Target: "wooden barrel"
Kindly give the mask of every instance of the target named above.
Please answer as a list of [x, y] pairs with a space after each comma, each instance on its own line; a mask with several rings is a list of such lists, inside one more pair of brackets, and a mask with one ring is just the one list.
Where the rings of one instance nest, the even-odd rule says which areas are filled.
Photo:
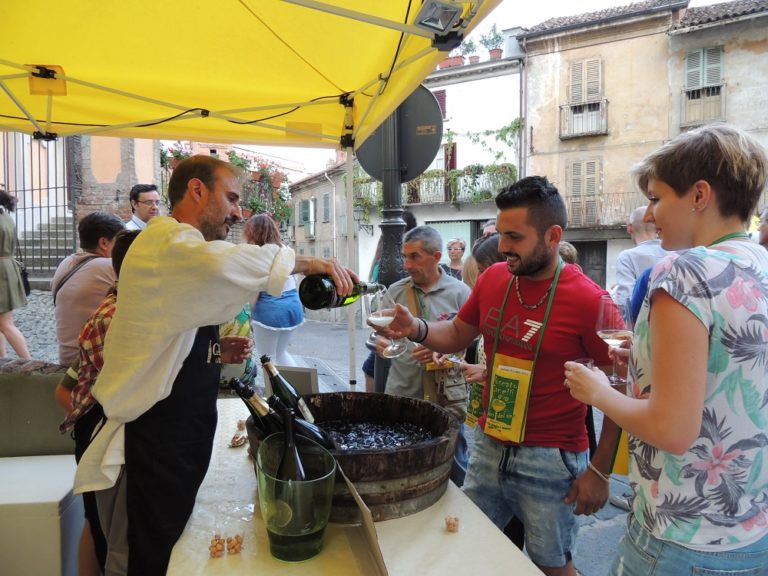
[[[349, 422], [373, 422], [388, 425], [400, 423], [411, 423], [430, 431], [432, 438], [409, 446], [381, 449], [331, 450], [340, 468], [352, 483], [370, 510], [375, 521], [397, 518], [423, 510], [438, 500], [446, 490], [453, 461], [454, 450], [459, 428], [459, 421], [442, 408], [427, 401], [383, 394], [340, 392], [304, 396], [319, 426], [325, 421], [342, 420]], [[330, 522], [353, 523], [359, 521], [359, 510], [341, 475], [337, 473]], [[252, 450], [255, 455], [260, 440], [251, 426], [247, 426]]]
[[[410, 422], [431, 432], [431, 439], [408, 446], [383, 449], [331, 450], [338, 464], [352, 483], [370, 510], [375, 521], [397, 518], [423, 510], [438, 500], [446, 490], [453, 460], [454, 450], [460, 423], [444, 409], [432, 403], [421, 400], [383, 394], [342, 392], [306, 396], [316, 421], [321, 427], [323, 421], [342, 420], [350, 422], [374, 422], [387, 425]], [[331, 516], [333, 522], [356, 522], [359, 518], [359, 511], [343, 479], [337, 477]]]

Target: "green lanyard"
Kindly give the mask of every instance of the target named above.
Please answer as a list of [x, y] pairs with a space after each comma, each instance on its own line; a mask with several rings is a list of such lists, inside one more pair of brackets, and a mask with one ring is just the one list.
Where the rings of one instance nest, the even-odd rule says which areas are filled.
[[[554, 276], [542, 326], [535, 350], [531, 372], [531, 387], [533, 384], [533, 380], [536, 363], [550, 314], [554, 296], [557, 286], [563, 265], [563, 261], [559, 257], [557, 269]], [[495, 356], [497, 351], [501, 328], [503, 324], [503, 318], [506, 307], [507, 300], [514, 280], [514, 275], [510, 280], [506, 291], [504, 297], [497, 327], [495, 334], [490, 366], [492, 372], [495, 365]]]
[[717, 239], [708, 245], [708, 247], [736, 238], [749, 238], [748, 234], [744, 232], [735, 232], [733, 233], [727, 234]]

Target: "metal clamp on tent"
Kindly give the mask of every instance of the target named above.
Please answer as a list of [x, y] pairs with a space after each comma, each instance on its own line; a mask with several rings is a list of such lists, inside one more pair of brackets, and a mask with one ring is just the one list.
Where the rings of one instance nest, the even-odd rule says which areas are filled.
[[48, 132], [34, 131], [32, 135], [34, 140], [53, 141], [58, 139], [58, 134], [53, 132]]
[[33, 76], [45, 79], [56, 79], [56, 71], [52, 69], [45, 66], [39, 65], [35, 65], [36, 71], [32, 71], [29, 73]]
[[340, 138], [340, 145], [342, 149], [347, 148], [354, 148], [355, 140], [353, 134], [354, 123], [353, 118], [353, 114], [354, 98], [350, 97], [349, 93], [344, 93], [339, 98], [339, 102], [345, 109], [343, 132]]

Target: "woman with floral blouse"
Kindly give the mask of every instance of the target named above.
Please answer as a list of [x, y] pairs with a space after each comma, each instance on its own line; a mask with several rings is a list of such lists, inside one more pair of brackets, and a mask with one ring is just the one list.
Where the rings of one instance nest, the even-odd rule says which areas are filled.
[[676, 252], [654, 266], [650, 286], [637, 321], [628, 361], [629, 384], [626, 396], [611, 388], [604, 374], [569, 361], [565, 365], [565, 382], [573, 396], [601, 410], [629, 433], [630, 476], [634, 497], [626, 534], [621, 542], [611, 574], [710, 574], [768, 575], [768, 319], [768, 251], [749, 240], [745, 230], [768, 180], [768, 160], [765, 149], [747, 133], [725, 125], [710, 125], [676, 136], [633, 169], [638, 185], [650, 202], [644, 220], [655, 223], [664, 249]]

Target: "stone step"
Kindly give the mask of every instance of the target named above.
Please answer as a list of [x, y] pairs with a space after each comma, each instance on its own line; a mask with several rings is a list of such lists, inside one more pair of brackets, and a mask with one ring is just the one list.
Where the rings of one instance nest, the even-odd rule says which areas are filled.
[[55, 270], [66, 255], [61, 256], [49, 255], [26, 255], [23, 260], [26, 267], [31, 270]]

